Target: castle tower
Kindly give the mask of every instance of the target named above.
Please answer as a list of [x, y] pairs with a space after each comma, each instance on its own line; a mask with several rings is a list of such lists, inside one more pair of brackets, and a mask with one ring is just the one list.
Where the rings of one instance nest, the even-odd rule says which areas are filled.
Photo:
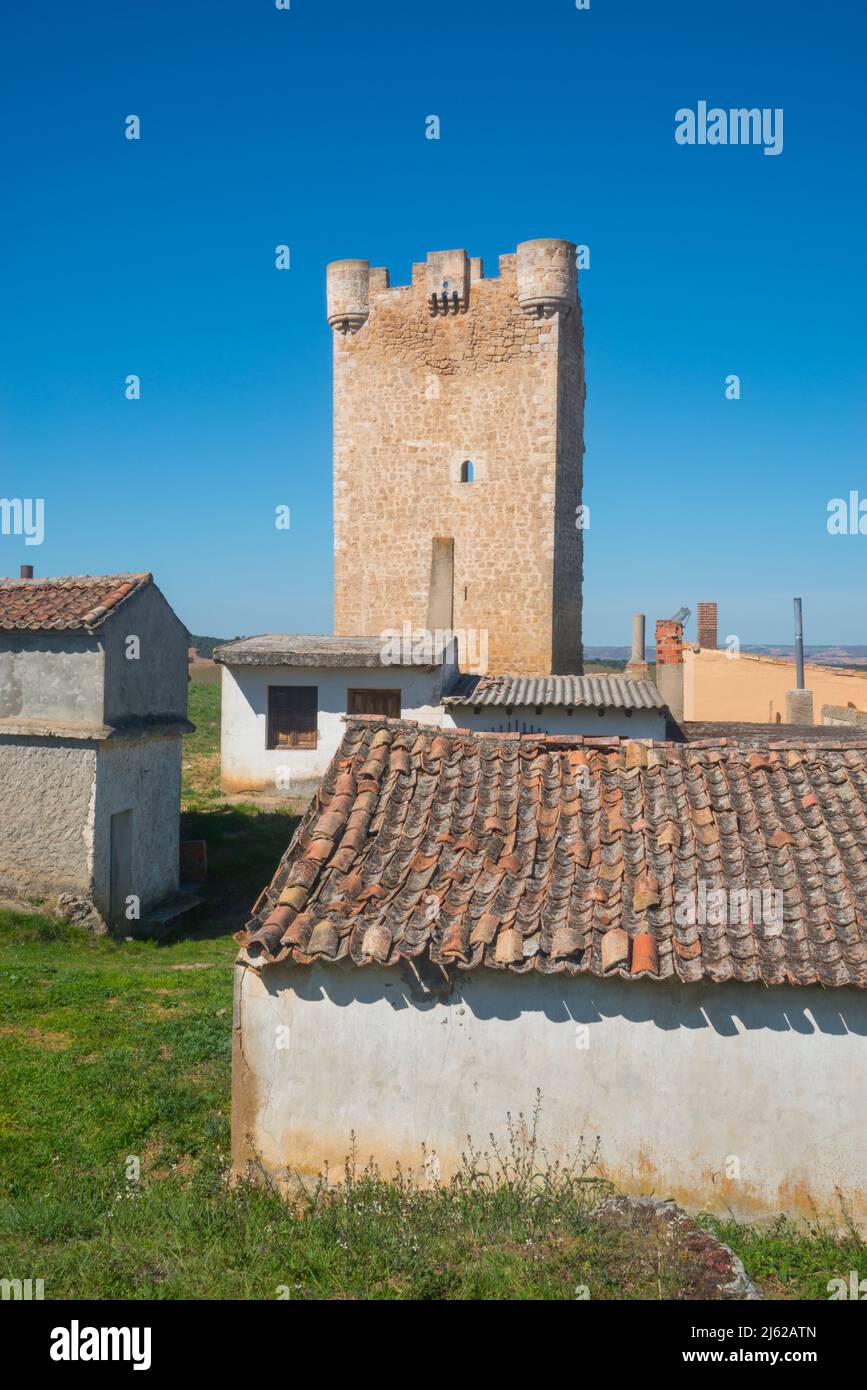
[[361, 260], [334, 262], [327, 269], [327, 314], [334, 333], [334, 451], [335, 635], [374, 635], [404, 627], [487, 633], [489, 671], [496, 673], [564, 673], [581, 671], [582, 534], [575, 521], [581, 499], [584, 401], [583, 338], [574, 245], [566, 240], [528, 241], [500, 259], [498, 278], [484, 278], [482, 264], [461, 250], [430, 253], [407, 287], [390, 287], [388, 273]]

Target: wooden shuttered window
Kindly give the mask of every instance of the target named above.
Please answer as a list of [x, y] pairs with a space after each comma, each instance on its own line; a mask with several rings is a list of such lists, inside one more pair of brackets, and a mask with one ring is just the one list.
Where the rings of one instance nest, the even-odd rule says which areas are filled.
[[380, 715], [390, 718], [399, 719], [401, 714], [401, 690], [391, 690], [350, 688], [348, 691], [347, 710], [348, 715]]
[[268, 686], [267, 736], [267, 748], [272, 749], [317, 748], [318, 687]]

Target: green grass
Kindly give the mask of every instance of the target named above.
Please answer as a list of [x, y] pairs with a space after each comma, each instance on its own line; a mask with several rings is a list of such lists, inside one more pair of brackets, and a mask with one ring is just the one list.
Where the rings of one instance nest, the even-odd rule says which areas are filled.
[[182, 807], [186, 809], [206, 809], [221, 802], [220, 781], [220, 727], [221, 685], [193, 680], [189, 687], [189, 718], [196, 728], [195, 732], [184, 737], [182, 760]]
[[[113, 1283], [111, 1264], [100, 1273], [98, 1266], [112, 1248], [117, 1194], [151, 1192], [150, 1203], [158, 1207], [158, 1173], [172, 1174], [172, 1163], [188, 1171], [211, 1171], [224, 1160], [228, 1137], [229, 1046], [231, 1017], [230, 977], [234, 943], [227, 937], [158, 947], [152, 943], [95, 939], [49, 920], [2, 913], [0, 917], [0, 1057], [0, 1270], [12, 1278], [17, 1268], [39, 1268], [32, 1278], [46, 1278], [48, 1296], [109, 1296]], [[141, 1155], [146, 1176], [139, 1188], [124, 1181], [126, 1155]], [[168, 1237], [166, 1223], [158, 1222], [155, 1233]]]
[[[289, 809], [270, 812], [221, 800], [218, 777], [219, 688], [192, 684], [191, 711], [199, 730], [186, 741], [183, 835], [207, 839], [210, 907], [194, 936], [164, 944], [98, 938], [49, 917], [0, 911], [0, 1278], [44, 1279], [46, 1298], [289, 1298], [573, 1299], [580, 1284], [596, 1299], [683, 1298], [695, 1293], [696, 1277], [686, 1253], [646, 1232], [603, 1223], [589, 1215], [599, 1188], [590, 1154], [572, 1171], [546, 1171], [520, 1131], [505, 1143], [500, 1160], [472, 1153], [456, 1184], [424, 1192], [404, 1176], [389, 1180], [349, 1159], [342, 1190], [322, 1185], [291, 1205], [267, 1189], [246, 1182], [229, 1189], [231, 986], [235, 931], [287, 845], [296, 822]], [[827, 1297], [827, 1281], [854, 1269], [867, 1278], [865, 1246], [855, 1234], [837, 1240], [825, 1230], [782, 1222], [767, 1231], [706, 1220], [737, 1251], [771, 1298]]]
[[739, 1254], [745, 1265], [768, 1298], [828, 1299], [828, 1281], [842, 1277], [848, 1281], [850, 1271], [858, 1270], [860, 1279], [867, 1277], [867, 1247], [860, 1233], [847, 1218], [845, 1210], [841, 1208], [840, 1221], [845, 1234], [835, 1234], [822, 1222], [806, 1223], [794, 1222], [782, 1214], [770, 1227], [758, 1229], [733, 1221], [704, 1217], [703, 1223]]
[[[159, 945], [96, 939], [47, 919], [4, 913], [0, 926], [0, 1277], [44, 1279], [47, 1298], [276, 1298], [280, 1286], [293, 1298], [574, 1298], [576, 1285], [586, 1284], [592, 1298], [676, 1298], [690, 1295], [691, 1274], [681, 1254], [638, 1232], [603, 1226], [590, 1217], [593, 1169], [527, 1183], [505, 1148], [508, 1182], [497, 1189], [478, 1176], [487, 1163], [472, 1158], [460, 1184], [431, 1193], [350, 1165], [348, 1194], [321, 1189], [293, 1206], [251, 1183], [228, 1189], [232, 940], [225, 936]], [[826, 1297], [826, 1281], [855, 1269], [867, 1277], [866, 1247], [854, 1236], [837, 1241], [825, 1231], [782, 1223], [768, 1232], [709, 1220], [773, 1298]], [[130, 1156], [141, 1163], [137, 1180], [127, 1177]]]
[[183, 739], [181, 839], [205, 839], [208, 859], [208, 881], [206, 892], [209, 902], [206, 929], [209, 933], [235, 931], [245, 924], [254, 901], [270, 879], [295, 830], [302, 807], [290, 801], [276, 809], [264, 809], [256, 802], [227, 801], [220, 789], [220, 686], [194, 680], [189, 687], [189, 712], [197, 731]]

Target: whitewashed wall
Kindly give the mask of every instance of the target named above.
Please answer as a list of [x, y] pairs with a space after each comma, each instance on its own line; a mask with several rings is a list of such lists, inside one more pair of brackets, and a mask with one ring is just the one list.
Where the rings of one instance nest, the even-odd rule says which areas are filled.
[[[431, 724], [442, 723], [442, 710], [439, 704], [441, 669], [429, 670], [411, 667], [363, 668], [297, 668], [285, 666], [222, 666], [221, 773], [223, 790], [232, 793], [250, 791], [297, 796], [313, 794], [344, 735], [348, 688], [401, 689], [401, 716]], [[318, 692], [318, 746], [314, 749], [267, 749], [267, 689], [269, 685], [317, 686]]]
[[106, 741], [98, 746], [94, 830], [94, 901], [102, 914], [109, 910], [111, 815], [132, 810], [132, 868], [131, 892], [139, 897], [143, 915], [179, 887], [179, 815], [181, 768], [181, 739], [175, 735], [134, 740]]
[[69, 739], [50, 740], [12, 736], [0, 738], [0, 893], [29, 897], [70, 892], [89, 895], [92, 887], [95, 786], [97, 758], [96, 743]]
[[450, 706], [445, 709], [443, 724], [448, 727], [465, 728], [475, 732], [541, 732], [560, 735], [616, 736], [634, 739], [666, 739], [666, 726], [664, 712], [657, 710], [636, 710], [629, 714], [624, 710], [608, 709], [600, 716], [596, 708], [575, 707], [571, 716], [561, 707], [544, 707], [539, 715], [533, 706], [515, 706], [508, 716], [504, 708], [481, 706], [477, 715], [472, 706]]
[[[572, 716], [557, 708], [545, 708], [539, 716], [533, 707], [515, 708], [508, 717], [503, 709], [482, 708], [477, 716], [471, 706], [445, 707], [439, 703], [444, 672], [411, 667], [370, 668], [296, 668], [284, 666], [222, 666], [221, 776], [223, 789], [230, 793], [254, 792], [293, 796], [310, 796], [316, 789], [344, 734], [348, 688], [401, 689], [401, 717], [433, 725], [477, 731], [523, 731], [570, 735], [616, 736], [642, 739], [665, 738], [665, 718], [659, 710], [635, 711], [630, 717], [625, 711], [608, 710], [600, 717], [596, 709], [576, 708]], [[280, 684], [318, 687], [318, 745], [316, 749], [267, 749], [267, 686]]]
[[[810, 1216], [812, 1203], [839, 1220], [838, 1187], [859, 1220], [867, 1217], [867, 1040], [867, 993], [853, 990], [665, 983], [481, 971], [461, 975], [449, 1000], [424, 1000], [398, 969], [341, 967], [267, 968], [259, 974], [242, 964], [236, 967], [233, 1091], [233, 1165], [241, 1173], [254, 1153], [276, 1179], [318, 1172], [325, 1159], [339, 1173], [353, 1130], [363, 1162], [372, 1153], [388, 1172], [397, 1160], [418, 1170], [424, 1143], [445, 1178], [459, 1163], [468, 1133], [484, 1148], [489, 1132], [504, 1135], [506, 1112], [530, 1114], [538, 1088], [543, 1093], [541, 1136], [553, 1157], [563, 1157], [598, 1134], [605, 1171], [624, 1190], [674, 1197], [687, 1206], [767, 1219], [781, 1211]], [[278, 1025], [288, 1026], [288, 1046], [277, 1048]]]
[[3, 631], [0, 653], [0, 720], [30, 720], [100, 725], [103, 721], [104, 654], [98, 637], [75, 631], [52, 632], [48, 631], [33, 632]]

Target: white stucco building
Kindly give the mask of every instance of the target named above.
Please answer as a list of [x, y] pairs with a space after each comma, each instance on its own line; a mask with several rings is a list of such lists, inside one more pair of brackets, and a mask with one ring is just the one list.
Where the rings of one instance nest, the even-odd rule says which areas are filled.
[[434, 725], [443, 722], [442, 695], [456, 673], [449, 653], [439, 653], [433, 664], [383, 663], [383, 643], [375, 637], [339, 638], [328, 636], [265, 634], [216, 647], [213, 657], [222, 667], [221, 780], [224, 791], [308, 797], [316, 790], [344, 735], [346, 713], [410, 718]]
[[368, 717], [348, 722], [343, 742], [246, 930], [236, 966], [233, 1081], [233, 1166], [236, 1173], [264, 1170], [278, 1184], [328, 1166], [339, 1172], [353, 1132], [359, 1152], [390, 1172], [394, 1163], [446, 1179], [459, 1167], [469, 1134], [480, 1148], [542, 1093], [540, 1141], [551, 1159], [565, 1160], [598, 1135], [601, 1171], [623, 1190], [675, 1197], [687, 1207], [765, 1219], [780, 1212], [841, 1222], [841, 1200], [857, 1221], [867, 1218], [867, 752], [867, 740], [836, 729], [809, 741], [730, 736], [661, 742], [512, 733], [478, 734]]
[[61, 894], [76, 900], [76, 910], [126, 932], [178, 888], [178, 869], [181, 736], [192, 728], [187, 719], [187, 632], [147, 573], [0, 581], [0, 896], [55, 905]]
[[222, 669], [221, 777], [225, 792], [308, 797], [315, 791], [343, 737], [346, 717], [369, 715], [415, 720], [424, 725], [494, 732], [539, 732], [644, 738], [664, 738], [667, 711], [653, 683], [601, 676], [509, 677], [462, 675], [458, 668], [454, 640], [431, 653], [436, 659], [420, 662], [407, 644], [399, 660], [394, 649], [377, 638], [266, 634], [229, 643], [214, 650]]

